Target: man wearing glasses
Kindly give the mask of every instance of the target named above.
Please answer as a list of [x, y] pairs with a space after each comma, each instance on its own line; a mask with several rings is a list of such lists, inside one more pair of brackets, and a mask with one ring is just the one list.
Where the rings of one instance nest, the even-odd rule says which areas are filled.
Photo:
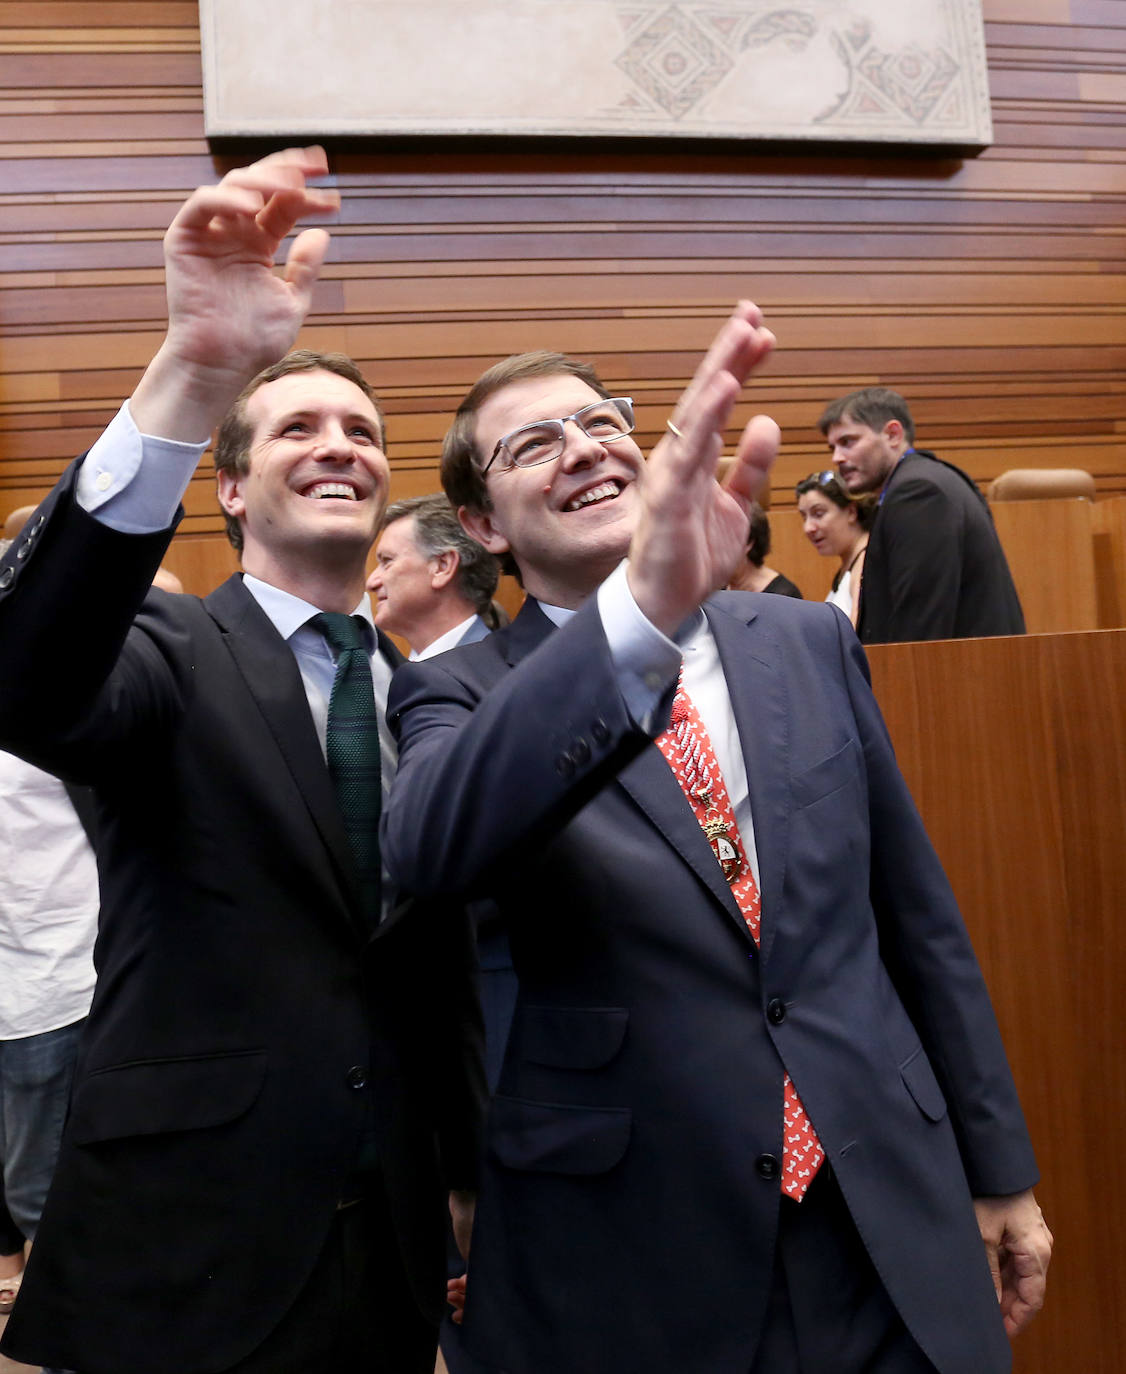
[[[744, 381], [774, 342], [755, 307], [743, 302], [723, 327], [647, 463], [635, 440], [632, 402], [604, 387], [590, 367], [558, 354], [521, 355], [486, 372], [462, 403], [443, 449], [443, 484], [469, 532], [518, 570], [529, 598], [513, 624], [479, 643], [397, 673], [388, 706], [400, 739], [400, 769], [383, 828], [387, 863], [410, 891], [491, 895], [506, 918], [521, 989], [491, 1122], [464, 1312], [467, 1346], [492, 1369], [664, 1374], [990, 1372], [1009, 1368], [1008, 1339], [1041, 1305], [1050, 1239], [1031, 1192], [1037, 1172], [988, 998], [952, 895], [895, 764], [856, 639], [842, 617], [823, 605], [734, 593], [715, 595], [744, 549], [748, 506], [777, 452], [778, 428], [759, 416], [744, 431], [726, 488], [713, 480], [725, 426]], [[987, 1259], [1002, 1265], [995, 1294]]]

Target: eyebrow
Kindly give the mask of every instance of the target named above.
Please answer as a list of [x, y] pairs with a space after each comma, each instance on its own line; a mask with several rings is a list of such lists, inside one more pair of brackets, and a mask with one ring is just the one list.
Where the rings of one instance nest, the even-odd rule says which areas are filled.
[[[322, 410], [316, 407], [303, 407], [281, 414], [275, 423], [280, 427], [295, 420], [319, 418], [323, 414]], [[370, 416], [360, 412], [350, 411], [343, 418], [344, 423], [360, 423], [374, 430], [382, 439], [382, 427], [377, 416]]]

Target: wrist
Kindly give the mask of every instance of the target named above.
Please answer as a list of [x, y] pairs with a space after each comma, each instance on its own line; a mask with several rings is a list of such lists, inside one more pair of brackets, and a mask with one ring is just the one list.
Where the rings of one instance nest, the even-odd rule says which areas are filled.
[[140, 433], [186, 443], [206, 443], [233, 402], [252, 375], [241, 368], [235, 369], [205, 364], [179, 355], [167, 338], [150, 363], [130, 398], [130, 411]]

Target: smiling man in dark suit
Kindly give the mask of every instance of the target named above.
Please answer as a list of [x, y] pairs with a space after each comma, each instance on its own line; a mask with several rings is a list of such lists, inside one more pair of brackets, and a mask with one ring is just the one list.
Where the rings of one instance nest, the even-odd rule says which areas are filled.
[[[96, 792], [102, 893], [96, 994], [79, 1054], [70, 1119], [36, 1245], [5, 1338], [6, 1354], [95, 1374], [278, 1374], [363, 1368], [389, 1374], [430, 1372], [444, 1306], [446, 1189], [471, 1190], [482, 1074], [468, 923], [458, 909], [404, 909], [383, 879], [374, 828], [396, 757], [381, 709], [397, 654], [372, 626], [364, 568], [388, 494], [383, 418], [361, 373], [342, 355], [287, 353], [306, 312], [329, 236], [317, 228], [298, 234], [279, 275], [273, 257], [297, 220], [334, 209], [338, 196], [307, 184], [328, 169], [321, 149], [279, 153], [193, 193], [166, 234], [169, 332], [130, 400], [87, 456], [69, 469], [0, 566], [0, 653], [22, 667], [0, 680], [0, 739], [6, 747]], [[204, 600], [145, 593], [178, 519], [179, 502], [211, 432], [227, 411], [215, 450], [220, 499], [245, 570]]]
[[510, 628], [395, 676], [388, 709], [400, 739], [400, 770], [384, 824], [388, 863], [406, 888], [425, 895], [466, 891], [494, 898], [508, 924], [520, 992], [489, 1131], [463, 1320], [468, 1348], [496, 1370], [725, 1374], [995, 1374], [1010, 1365], [1008, 1339], [1041, 1304], [1051, 1240], [1031, 1192], [1036, 1166], [985, 988], [955, 902], [896, 766], [853, 631], [834, 607], [771, 596], [720, 592], [744, 547], [748, 505], [778, 449], [777, 426], [759, 416], [744, 431], [726, 488], [714, 482], [724, 428], [743, 382], [774, 342], [755, 307], [744, 302], [718, 336], [647, 464], [635, 440], [632, 401], [608, 391], [589, 367], [558, 354], [520, 355], [487, 371], [462, 403], [443, 450], [443, 482], [467, 529], [492, 552], [516, 560], [529, 598]]

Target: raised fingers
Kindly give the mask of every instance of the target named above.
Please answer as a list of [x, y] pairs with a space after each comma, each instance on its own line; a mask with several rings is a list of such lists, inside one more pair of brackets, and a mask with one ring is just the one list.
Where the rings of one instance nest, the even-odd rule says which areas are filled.
[[748, 506], [765, 483], [780, 448], [781, 433], [776, 421], [765, 415], [755, 415], [744, 428], [725, 486], [730, 492]]
[[283, 150], [249, 166], [233, 169], [216, 185], [199, 187], [191, 196], [174, 219], [171, 229], [205, 230], [215, 218], [255, 217], [262, 231], [280, 241], [298, 220], [311, 214], [330, 212], [339, 207], [339, 193], [333, 190], [308, 186], [307, 179], [327, 173], [327, 162], [322, 148]]

